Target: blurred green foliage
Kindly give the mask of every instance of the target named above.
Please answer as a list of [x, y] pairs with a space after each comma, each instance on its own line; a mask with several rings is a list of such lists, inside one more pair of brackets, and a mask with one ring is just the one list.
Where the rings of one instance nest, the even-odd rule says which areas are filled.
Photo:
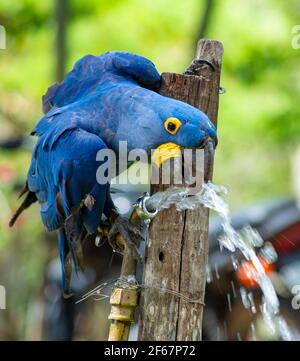
[[[290, 159], [299, 140], [300, 128], [299, 90], [300, 86], [299, 60], [300, 50], [294, 50], [291, 46], [291, 28], [299, 22], [300, 4], [298, 0], [275, 0], [221, 1], [216, 0], [206, 36], [222, 41], [225, 49], [221, 85], [227, 89], [226, 94], [220, 96], [219, 123], [219, 143], [215, 168], [215, 182], [229, 185], [232, 190], [228, 200], [235, 208], [261, 199], [291, 194]], [[113, 0], [74, 0], [70, 2], [67, 38], [67, 66], [69, 70], [77, 59], [89, 53], [99, 54], [109, 50], [124, 50], [141, 54], [151, 59], [161, 71], [182, 72], [193, 57], [204, 4], [204, 0]], [[53, 0], [0, 0], [0, 24], [5, 26], [7, 34], [7, 50], [0, 50], [0, 123], [1, 135], [28, 133], [41, 115], [41, 96], [55, 80], [55, 58], [54, 43], [56, 27]], [[26, 328], [26, 316], [29, 312], [30, 298], [34, 296], [43, 281], [45, 263], [49, 257], [49, 247], [42, 239], [44, 235], [37, 207], [32, 207], [14, 230], [8, 229], [7, 222], [12, 209], [16, 207], [16, 186], [24, 181], [30, 158], [30, 151], [23, 149], [19, 151], [0, 151], [0, 283], [7, 286], [11, 299], [8, 304], [14, 311], [0, 319], [0, 338], [31, 338], [33, 333]], [[7, 177], [6, 167], [11, 167], [11, 174]], [[15, 292], [9, 292], [12, 286]]]

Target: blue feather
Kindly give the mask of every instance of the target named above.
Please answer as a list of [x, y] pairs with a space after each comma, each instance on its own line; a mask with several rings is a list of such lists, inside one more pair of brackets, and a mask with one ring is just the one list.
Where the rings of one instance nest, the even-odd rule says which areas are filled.
[[[99, 56], [88, 55], [77, 62], [72, 70], [61, 83], [51, 87], [43, 98], [44, 109], [49, 110], [32, 131], [38, 137], [27, 179], [29, 191], [34, 193], [41, 205], [41, 214], [44, 225], [50, 230], [59, 229], [59, 245], [63, 276], [65, 272], [63, 263], [66, 255], [66, 251], [73, 252], [73, 246], [68, 234], [64, 231], [66, 219], [75, 217], [74, 208], [77, 213], [73, 223], [75, 238], [80, 238], [81, 233], [95, 233], [103, 213], [108, 216], [114, 207], [109, 194], [109, 184], [99, 184], [96, 179], [96, 171], [103, 162], [96, 161], [96, 153], [102, 149], [113, 149], [118, 156], [119, 141], [127, 141], [128, 151], [140, 147], [149, 153], [163, 143], [173, 142], [184, 147], [195, 147], [200, 145], [204, 138], [209, 136], [217, 141], [216, 130], [206, 115], [199, 110], [185, 103], [158, 94], [161, 78], [153, 63], [144, 57], [124, 52], [109, 52]], [[178, 118], [182, 124], [177, 134], [171, 134], [164, 129], [164, 121], [170, 117]], [[88, 193], [96, 201], [90, 209], [82, 206], [82, 202]]]

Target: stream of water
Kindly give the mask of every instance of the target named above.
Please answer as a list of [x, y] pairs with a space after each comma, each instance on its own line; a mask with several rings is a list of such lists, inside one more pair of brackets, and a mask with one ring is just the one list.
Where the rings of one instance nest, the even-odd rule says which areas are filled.
[[[270, 279], [265, 272], [264, 268], [256, 254], [255, 248], [263, 246], [263, 241], [258, 232], [249, 226], [244, 227], [241, 231], [236, 231], [232, 226], [229, 208], [223, 197], [229, 192], [226, 187], [217, 185], [210, 182], [204, 184], [199, 192], [189, 196], [189, 188], [184, 188], [172, 187], [163, 192], [156, 193], [148, 199], [146, 205], [148, 209], [155, 209], [160, 210], [174, 205], [178, 211], [188, 210], [194, 209], [202, 205], [216, 212], [222, 218], [223, 234], [219, 239], [220, 247], [225, 248], [234, 254], [238, 249], [243, 255], [246, 261], [251, 261], [256, 270], [255, 275], [255, 280], [261, 289], [262, 295], [262, 301], [260, 307], [263, 317], [271, 332], [275, 333], [279, 333], [283, 340], [291, 340], [292, 338], [290, 330], [285, 321], [280, 314], [279, 301], [273, 285]], [[241, 294], [245, 308], [249, 303], [249, 308], [253, 307], [253, 303], [251, 306], [251, 298], [245, 289], [244, 296]], [[269, 251], [270, 257], [274, 257], [273, 253]], [[268, 251], [265, 251], [266, 255], [268, 255]]]

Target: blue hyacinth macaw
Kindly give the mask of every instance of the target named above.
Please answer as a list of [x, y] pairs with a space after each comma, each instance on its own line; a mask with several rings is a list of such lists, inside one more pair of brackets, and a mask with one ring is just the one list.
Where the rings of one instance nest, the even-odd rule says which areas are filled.
[[96, 177], [96, 171], [103, 162], [95, 160], [98, 150], [112, 149], [118, 157], [119, 141], [126, 141], [128, 151], [137, 148], [144, 149], [149, 155], [153, 149], [172, 145], [176, 147], [199, 147], [209, 138], [217, 142], [216, 129], [205, 114], [199, 110], [183, 102], [162, 96], [158, 94], [161, 78], [153, 63], [144, 57], [124, 52], [108, 52], [99, 56], [88, 55], [79, 60], [61, 83], [50, 87], [43, 99], [43, 107], [45, 114], [37, 124], [31, 134], [38, 137], [37, 143], [34, 149], [25, 187], [22, 193], [26, 197], [10, 222], [11, 227], [22, 211], [36, 201], [40, 204], [42, 221], [49, 231], [58, 230], [58, 241], [62, 267], [63, 285], [66, 295], [69, 291], [70, 275], [73, 262], [76, 267], [81, 265], [81, 243], [87, 235], [98, 233], [103, 214], [108, 220], [110, 225], [108, 236], [111, 245], [116, 234], [121, 233], [128, 242], [133, 238], [138, 236], [138, 232], [129, 221], [123, 220], [117, 213], [110, 196], [110, 184], [98, 184]]

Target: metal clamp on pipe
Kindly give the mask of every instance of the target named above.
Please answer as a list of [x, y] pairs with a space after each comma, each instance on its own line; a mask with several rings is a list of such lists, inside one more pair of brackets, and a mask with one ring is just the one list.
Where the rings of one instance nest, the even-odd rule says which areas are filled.
[[148, 209], [146, 204], [147, 202], [150, 198], [150, 196], [148, 192], [145, 192], [142, 196], [138, 198], [136, 203], [132, 206], [135, 208], [136, 212], [140, 219], [142, 219], [145, 223], [149, 224], [152, 219], [158, 214], [158, 210], [157, 209], [153, 210], [150, 210]]

